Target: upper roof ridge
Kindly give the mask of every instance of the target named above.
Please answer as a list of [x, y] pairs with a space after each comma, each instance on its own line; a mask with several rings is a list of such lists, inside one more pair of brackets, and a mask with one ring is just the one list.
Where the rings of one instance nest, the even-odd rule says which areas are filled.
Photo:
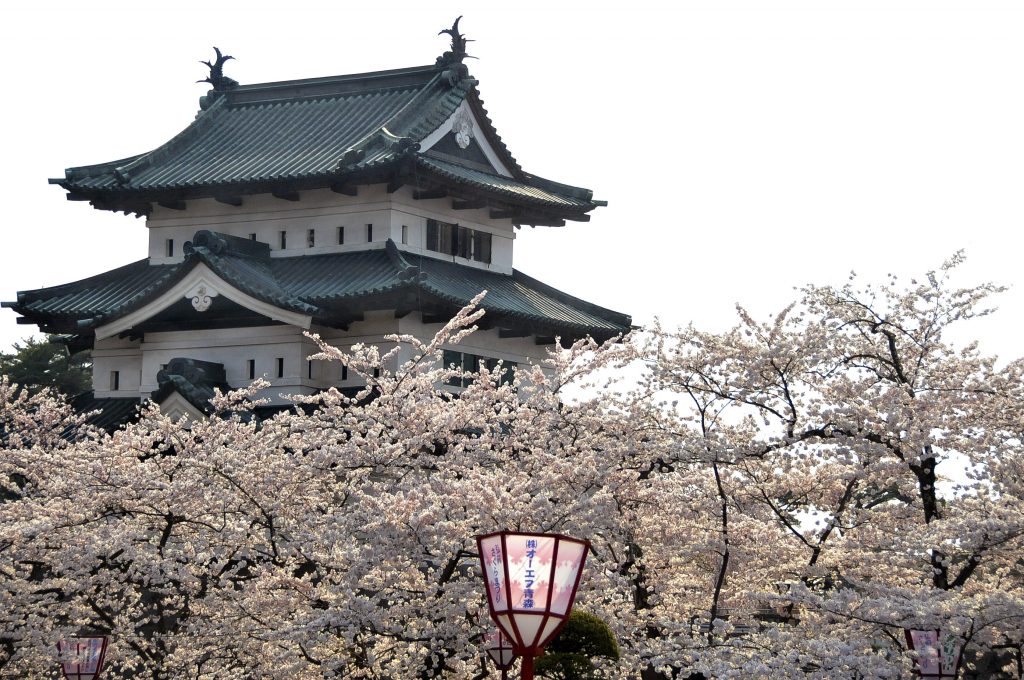
[[420, 66], [353, 74], [342, 74], [329, 76], [240, 85], [226, 93], [232, 104], [237, 104], [316, 97], [325, 97], [355, 94], [366, 91], [378, 92], [393, 89], [400, 89], [421, 87], [443, 70], [435, 65]]
[[[517, 224], [562, 226], [567, 220], [588, 221], [586, 213], [601, 204], [588, 189], [555, 182], [525, 173], [500, 137], [465, 66], [467, 39], [458, 31], [458, 19], [449, 30], [453, 46], [435, 64], [362, 73], [241, 85], [223, 75], [223, 65], [230, 57], [218, 51], [207, 81], [214, 85], [195, 120], [155, 150], [119, 161], [65, 169], [65, 178], [50, 180], [68, 190], [70, 199], [88, 201], [96, 208], [150, 216], [157, 206], [181, 210], [192, 199], [213, 198], [238, 206], [242, 196], [271, 193], [298, 196], [300, 192], [328, 188], [346, 193], [359, 184], [388, 183], [389, 191], [404, 185], [426, 190], [451, 189], [451, 195], [512, 216]], [[467, 112], [472, 118], [480, 146], [490, 148], [497, 157], [476, 170], [470, 155], [456, 153], [443, 163], [429, 158], [419, 145], [426, 140], [441, 140]], [[504, 167], [496, 176], [490, 169]]]

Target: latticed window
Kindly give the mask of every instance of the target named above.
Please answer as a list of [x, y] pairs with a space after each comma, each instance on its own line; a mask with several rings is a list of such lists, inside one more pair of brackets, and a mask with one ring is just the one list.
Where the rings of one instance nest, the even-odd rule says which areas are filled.
[[492, 237], [489, 233], [435, 220], [429, 219], [427, 223], [427, 249], [433, 251], [486, 263], [491, 263]]
[[[512, 383], [518, 362], [487, 357], [451, 350], [443, 350], [443, 357], [444, 367], [449, 368], [453, 367], [464, 372], [476, 373], [483, 369], [493, 371], [501, 362], [502, 370], [499, 384], [503, 385]], [[467, 387], [472, 384], [472, 377], [452, 376], [446, 384], [459, 387]]]

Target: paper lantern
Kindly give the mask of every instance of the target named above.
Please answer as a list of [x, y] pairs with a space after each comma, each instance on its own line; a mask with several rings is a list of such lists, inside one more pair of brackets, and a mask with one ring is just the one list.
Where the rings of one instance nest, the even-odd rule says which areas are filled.
[[509, 638], [516, 653], [526, 657], [537, 656], [566, 623], [574, 602], [590, 542], [561, 535], [504, 531], [477, 537], [491, 616], [503, 634]]

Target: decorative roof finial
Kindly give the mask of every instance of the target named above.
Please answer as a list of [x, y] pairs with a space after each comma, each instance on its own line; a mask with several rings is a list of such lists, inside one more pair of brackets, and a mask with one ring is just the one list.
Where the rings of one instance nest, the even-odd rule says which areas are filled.
[[447, 65], [455, 63], [461, 63], [467, 57], [475, 58], [467, 54], [466, 49], [467, 43], [473, 41], [467, 39], [464, 35], [459, 32], [459, 23], [462, 17], [460, 15], [454, 22], [450, 29], [444, 29], [438, 33], [438, 35], [447, 34], [451, 37], [451, 50], [444, 53], [437, 61], [438, 65]]
[[216, 54], [216, 59], [213, 64], [209, 61], [201, 60], [200, 62], [209, 67], [210, 73], [208, 77], [196, 82], [206, 82], [212, 85], [214, 91], [223, 91], [232, 89], [239, 86], [239, 82], [223, 75], [223, 67], [226, 62], [235, 58], [229, 55], [222, 55], [221, 51], [215, 45], [213, 48]]

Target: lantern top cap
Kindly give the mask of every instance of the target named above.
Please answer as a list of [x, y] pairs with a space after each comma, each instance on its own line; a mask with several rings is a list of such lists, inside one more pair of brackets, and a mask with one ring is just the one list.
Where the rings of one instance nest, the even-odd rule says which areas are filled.
[[581, 539], [558, 533], [550, 533], [534, 531], [502, 530], [485, 534], [477, 535], [475, 539], [480, 540], [502, 535], [509, 536], [530, 536], [556, 538], [560, 540], [569, 541], [590, 546], [590, 541], [586, 539]]

